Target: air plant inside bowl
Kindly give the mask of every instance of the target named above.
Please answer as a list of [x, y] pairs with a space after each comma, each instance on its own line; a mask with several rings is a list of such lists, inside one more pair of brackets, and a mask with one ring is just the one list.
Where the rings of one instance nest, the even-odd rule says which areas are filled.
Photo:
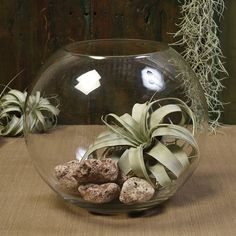
[[191, 165], [194, 160], [198, 158], [199, 152], [198, 145], [194, 137], [194, 133], [196, 124], [194, 114], [188, 106], [182, 100], [175, 98], [166, 98], [158, 100], [150, 101], [143, 104], [134, 104], [131, 115], [126, 113], [121, 116], [114, 114], [108, 114], [102, 117], [102, 122], [106, 125], [108, 129], [100, 134], [90, 146], [81, 161], [72, 161], [55, 167], [55, 174], [60, 184], [67, 190], [79, 195], [86, 201], [94, 203], [105, 203], [113, 201], [117, 199], [123, 204], [136, 204], [146, 202], [154, 198], [155, 194], [162, 189], [172, 185]]

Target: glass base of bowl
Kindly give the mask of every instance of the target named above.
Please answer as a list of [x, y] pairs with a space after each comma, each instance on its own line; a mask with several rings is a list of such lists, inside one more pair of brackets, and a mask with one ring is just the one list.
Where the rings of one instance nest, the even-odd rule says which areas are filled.
[[64, 192], [54, 189], [60, 197], [64, 199], [64, 200], [77, 206], [87, 210], [88, 212], [101, 214], [105, 215], [109, 214], [109, 215], [113, 214], [128, 213], [145, 211], [149, 209], [154, 208], [163, 203], [172, 197], [178, 190], [189, 178], [192, 175], [198, 164], [198, 160], [195, 160], [189, 167], [177, 180], [172, 182], [172, 184], [166, 187], [163, 187], [156, 191], [156, 192], [152, 199], [146, 202], [137, 204], [129, 205], [124, 204], [117, 200], [113, 201], [109, 203], [97, 204], [91, 203], [84, 200], [78, 196], [74, 195], [70, 195]]

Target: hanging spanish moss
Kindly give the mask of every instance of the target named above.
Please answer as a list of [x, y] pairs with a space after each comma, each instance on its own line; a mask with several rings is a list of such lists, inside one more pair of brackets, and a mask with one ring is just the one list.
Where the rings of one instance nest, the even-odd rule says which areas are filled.
[[217, 127], [221, 126], [220, 119], [223, 108], [223, 103], [219, 100], [219, 95], [223, 88], [222, 81], [224, 78], [228, 76], [227, 72], [222, 62], [223, 55], [220, 46], [220, 41], [218, 37], [219, 29], [216, 20], [220, 19], [223, 14], [224, 8], [224, 0], [182, 0], [181, 13], [182, 16], [180, 24], [178, 24], [179, 30], [173, 36], [181, 39], [173, 45], [179, 45], [184, 47], [183, 56], [189, 63], [199, 79], [204, 91], [207, 100], [208, 106], [210, 129], [214, 133]]

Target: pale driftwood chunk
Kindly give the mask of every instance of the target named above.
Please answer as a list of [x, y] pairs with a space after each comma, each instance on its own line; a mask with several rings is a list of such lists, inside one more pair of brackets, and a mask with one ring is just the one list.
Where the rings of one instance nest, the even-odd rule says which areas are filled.
[[103, 184], [92, 184], [80, 185], [78, 189], [79, 192], [83, 198], [85, 200], [92, 203], [106, 203], [110, 202], [115, 199], [118, 198], [120, 192], [120, 188], [117, 184], [113, 183], [107, 183]]
[[153, 187], [145, 180], [136, 177], [132, 177], [125, 181], [122, 187], [119, 199], [120, 199], [121, 202], [125, 204], [134, 204], [141, 203], [145, 202], [149, 200], [153, 197], [155, 191]]
[[118, 173], [118, 167], [116, 162], [111, 159], [105, 159], [101, 160], [93, 159], [89, 159], [87, 160], [81, 161], [74, 174], [74, 176], [80, 184], [81, 183], [102, 183], [113, 182], [117, 179]]

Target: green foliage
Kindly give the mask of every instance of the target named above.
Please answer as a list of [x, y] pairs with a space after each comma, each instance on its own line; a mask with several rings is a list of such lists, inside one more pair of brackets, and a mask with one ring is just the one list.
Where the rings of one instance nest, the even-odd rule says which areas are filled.
[[[84, 157], [85, 159], [91, 156], [97, 156], [98, 149], [105, 149], [105, 153], [111, 153], [111, 158], [117, 158], [116, 147], [123, 152], [118, 157], [118, 165], [122, 172], [127, 175], [131, 173], [148, 181], [154, 186], [166, 186], [170, 184], [172, 180], [178, 178], [191, 163], [192, 159], [197, 157], [198, 153], [198, 146], [194, 138], [194, 132], [196, 123], [194, 115], [190, 108], [182, 101], [176, 98], [167, 98], [141, 104], [134, 104], [132, 111], [132, 115], [126, 113], [122, 116], [118, 116], [114, 114], [108, 114], [101, 119], [109, 129], [98, 136], [93, 144], [89, 148]], [[191, 122], [192, 132], [190, 132], [185, 126]], [[113, 153], [108, 151], [113, 149]]]
[[0, 136], [15, 136], [23, 134], [23, 118], [26, 108], [29, 115], [29, 128], [31, 131], [44, 132], [51, 128], [55, 125], [57, 120], [57, 116], [59, 113], [58, 105], [54, 106], [50, 103], [49, 99], [41, 97], [38, 91], [35, 96], [31, 94], [28, 98], [28, 104], [27, 108], [25, 107], [27, 95], [27, 93], [12, 89], [8, 92], [0, 95]]

